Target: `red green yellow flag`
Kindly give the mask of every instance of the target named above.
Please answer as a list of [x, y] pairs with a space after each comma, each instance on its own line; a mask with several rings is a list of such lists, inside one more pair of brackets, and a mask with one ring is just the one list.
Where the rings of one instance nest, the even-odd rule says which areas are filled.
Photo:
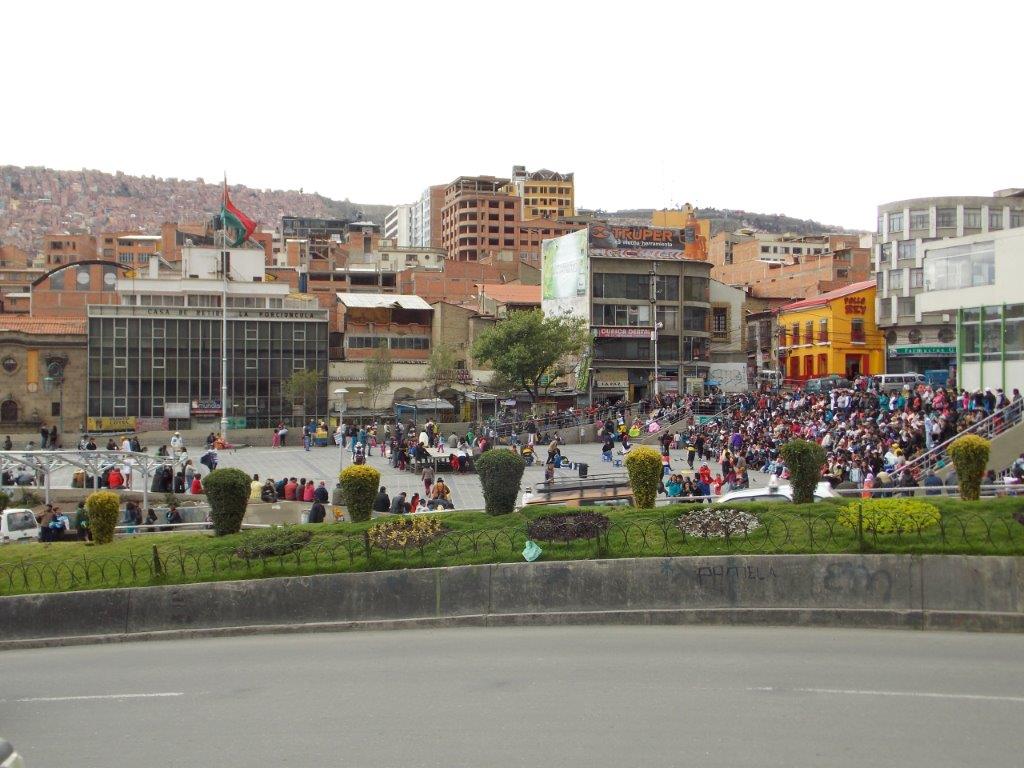
[[225, 180], [221, 213], [222, 223], [225, 229], [229, 234], [229, 243], [231, 247], [237, 247], [243, 244], [255, 231], [256, 223], [242, 212], [231, 202]]

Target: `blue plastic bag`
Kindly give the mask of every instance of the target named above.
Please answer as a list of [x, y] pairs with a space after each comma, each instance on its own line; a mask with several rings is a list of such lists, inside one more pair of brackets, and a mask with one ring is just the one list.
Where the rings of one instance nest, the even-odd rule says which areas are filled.
[[542, 553], [542, 549], [536, 543], [531, 540], [527, 540], [526, 544], [522, 553], [525, 560], [529, 562], [535, 561]]

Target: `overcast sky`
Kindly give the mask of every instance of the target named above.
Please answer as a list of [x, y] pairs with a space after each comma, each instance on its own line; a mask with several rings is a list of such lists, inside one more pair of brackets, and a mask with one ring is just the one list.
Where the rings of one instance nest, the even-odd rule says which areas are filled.
[[466, 2], [291, 2], [59, 3], [39, 1], [4, 3], [4, 114], [0, 122], [0, 163], [214, 180], [226, 169], [230, 181], [260, 187], [301, 189], [364, 203], [407, 203], [425, 187], [470, 174], [508, 175], [513, 164], [575, 172], [578, 206], [609, 209], [695, 204], [792, 215], [850, 227], [873, 228], [877, 204], [909, 197], [945, 194], [989, 194], [999, 187], [1024, 186], [1020, 60], [1024, 2], [720, 2]]

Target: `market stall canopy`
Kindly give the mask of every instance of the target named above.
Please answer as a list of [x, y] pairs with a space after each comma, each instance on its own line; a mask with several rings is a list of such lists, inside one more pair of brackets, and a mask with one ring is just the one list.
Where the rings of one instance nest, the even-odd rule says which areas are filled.
[[431, 411], [453, 411], [454, 407], [449, 401], [439, 398], [429, 398], [427, 399], [422, 399], [395, 403], [395, 409], [396, 413], [401, 413]]

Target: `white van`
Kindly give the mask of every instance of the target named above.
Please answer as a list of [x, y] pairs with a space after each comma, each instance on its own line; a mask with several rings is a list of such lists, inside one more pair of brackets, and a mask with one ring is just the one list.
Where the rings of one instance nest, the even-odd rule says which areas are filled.
[[903, 373], [899, 374], [887, 374], [874, 377], [874, 381], [881, 392], [890, 392], [894, 390], [911, 390], [917, 387], [917, 385], [925, 383], [925, 379], [922, 374], [914, 373]]
[[764, 385], [766, 384], [772, 387], [780, 387], [783, 379], [781, 372], [767, 369], [758, 371], [756, 375], [756, 381], [758, 386]]
[[0, 513], [0, 543], [7, 543], [26, 540], [32, 541], [38, 540], [40, 528], [35, 516], [31, 509], [19, 508], [7, 508]]

